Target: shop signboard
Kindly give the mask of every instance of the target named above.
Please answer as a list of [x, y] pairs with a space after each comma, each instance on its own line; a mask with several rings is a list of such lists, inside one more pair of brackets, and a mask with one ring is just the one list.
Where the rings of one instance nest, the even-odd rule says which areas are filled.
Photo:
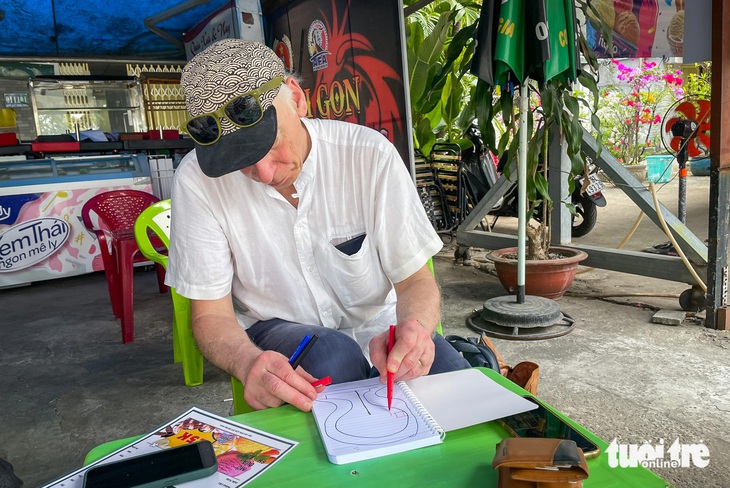
[[390, 0], [373, 0], [357, 2], [346, 0], [295, 0], [267, 14], [267, 44], [272, 47], [283, 61], [288, 70], [300, 76], [307, 100], [309, 117], [342, 120], [368, 126], [380, 132], [394, 144], [407, 165], [412, 165], [412, 148], [404, 70], [405, 51], [403, 45], [402, 2]]
[[654, 57], [682, 57], [684, 48], [685, 8], [690, 9], [696, 8], [694, 2], [683, 0], [646, 1], [641, 0], [593, 0], [592, 5], [612, 32], [613, 43], [611, 48], [601, 34], [596, 14], [589, 14], [588, 21], [583, 24], [584, 32], [591, 48], [600, 57], [631, 58]]

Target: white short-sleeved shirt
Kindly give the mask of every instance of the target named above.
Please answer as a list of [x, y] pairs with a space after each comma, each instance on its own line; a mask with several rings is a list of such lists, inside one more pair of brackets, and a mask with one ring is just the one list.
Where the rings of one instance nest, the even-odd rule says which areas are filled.
[[[194, 151], [185, 156], [176, 172], [172, 197], [171, 246], [166, 282], [184, 296], [194, 299], [218, 299], [231, 292], [239, 324], [246, 328], [258, 321], [275, 318], [339, 329], [357, 340], [367, 355], [368, 340], [396, 322], [394, 284], [408, 278], [442, 248], [442, 241], [429, 222], [406, 167], [392, 144], [377, 131], [351, 123], [314, 119], [302, 119], [311, 137], [312, 148], [294, 185], [299, 199], [298, 208], [294, 208], [272, 187], [256, 182], [237, 171], [219, 178], [208, 178], [201, 171]], [[359, 251], [348, 256], [335, 248], [336, 244], [362, 233], [366, 236]]]

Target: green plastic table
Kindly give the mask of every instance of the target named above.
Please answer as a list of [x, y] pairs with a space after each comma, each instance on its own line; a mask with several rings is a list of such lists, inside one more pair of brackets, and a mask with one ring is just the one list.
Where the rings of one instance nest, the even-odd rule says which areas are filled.
[[[242, 424], [298, 441], [299, 445], [270, 469], [247, 485], [253, 488], [279, 486], [316, 487], [369, 486], [382, 488], [392, 486], [429, 486], [460, 487], [464, 486], [497, 487], [497, 471], [491, 467], [496, 445], [509, 434], [498, 422], [494, 421], [446, 433], [444, 443], [399, 454], [343, 465], [336, 465], [329, 462], [311, 413], [304, 413], [288, 404], [281, 407], [238, 415], [230, 418]], [[606, 453], [607, 443], [560, 413], [561, 417], [601, 448], [602, 455], [588, 461], [590, 476], [584, 482], [584, 487], [619, 488], [636, 487], [646, 488], [670, 486], [666, 482], [646, 468], [610, 468]], [[91, 450], [86, 457], [86, 465], [140, 438], [133, 437], [105, 443]], [[528, 393], [496, 372], [488, 369], [479, 368], [484, 374], [509, 389], [523, 395]]]

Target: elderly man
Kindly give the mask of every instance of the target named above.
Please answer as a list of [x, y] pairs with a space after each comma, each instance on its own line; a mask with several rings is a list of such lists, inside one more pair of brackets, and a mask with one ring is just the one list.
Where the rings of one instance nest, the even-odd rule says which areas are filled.
[[[439, 318], [440, 292], [427, 266], [428, 259], [442, 248], [442, 242], [429, 223], [407, 170], [394, 147], [378, 132], [355, 124], [304, 118], [307, 112], [305, 93], [271, 49], [258, 42], [229, 39], [216, 42], [194, 57], [183, 70], [181, 81], [190, 118], [186, 129], [197, 145], [177, 168], [172, 198], [173, 212], [168, 284], [191, 300], [193, 333], [202, 352], [211, 362], [243, 381], [246, 400], [255, 410], [289, 403], [307, 412], [320, 389], [309, 384], [317, 378], [330, 375], [335, 383], [362, 379], [388, 371], [395, 374], [395, 381], [467, 367], [468, 363], [435, 331]], [[319, 340], [295, 371], [287, 361], [306, 334], [318, 334]], [[389, 355], [387, 345], [389, 325], [396, 324], [396, 342]]]

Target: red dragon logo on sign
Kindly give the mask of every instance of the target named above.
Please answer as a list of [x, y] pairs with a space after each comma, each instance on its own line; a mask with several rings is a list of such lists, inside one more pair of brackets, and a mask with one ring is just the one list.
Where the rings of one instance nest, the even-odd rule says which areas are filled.
[[388, 64], [377, 57], [377, 53], [367, 37], [358, 33], [348, 31], [349, 6], [345, 8], [341, 14], [337, 12], [336, 2], [332, 0], [332, 25], [324, 15], [325, 21], [315, 20], [309, 28], [309, 48], [312, 55], [312, 40], [319, 39], [315, 43], [319, 51], [311, 57], [322, 55], [330, 56], [329, 69], [317, 68], [313, 60], [316, 77], [314, 88], [305, 90], [309, 100], [309, 117], [334, 118], [355, 123], [362, 123], [360, 112], [364, 113], [365, 124], [381, 132], [393, 142], [395, 134], [403, 134], [404, 114], [400, 113], [393, 89], [402, 88], [402, 80], [398, 73]]

